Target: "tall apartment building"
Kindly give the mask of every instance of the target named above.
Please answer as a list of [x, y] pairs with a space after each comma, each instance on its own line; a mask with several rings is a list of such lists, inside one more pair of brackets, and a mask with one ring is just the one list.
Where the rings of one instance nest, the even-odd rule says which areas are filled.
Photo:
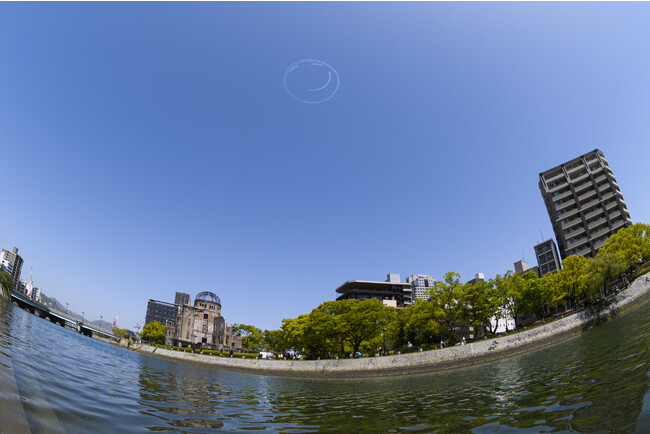
[[540, 277], [541, 277], [548, 273], [555, 271], [561, 268], [561, 262], [558, 254], [556, 245], [552, 238], [545, 241], [534, 246], [535, 254], [537, 259]]
[[2, 253], [0, 257], [0, 267], [5, 271], [9, 273], [12, 277], [15, 285], [13, 289], [15, 292], [19, 291], [20, 285], [20, 279], [23, 262], [23, 258], [18, 254], [18, 248], [14, 247], [12, 252], [2, 248]]
[[539, 187], [548, 211], [561, 255], [563, 259], [571, 255], [593, 257], [608, 237], [615, 233], [621, 228], [633, 224], [618, 184], [602, 151], [597, 149], [539, 174]]
[[406, 277], [406, 282], [412, 285], [414, 299], [422, 299], [427, 300], [431, 297], [425, 293], [434, 285], [435, 281], [433, 277], [429, 275], [425, 275], [418, 274]]

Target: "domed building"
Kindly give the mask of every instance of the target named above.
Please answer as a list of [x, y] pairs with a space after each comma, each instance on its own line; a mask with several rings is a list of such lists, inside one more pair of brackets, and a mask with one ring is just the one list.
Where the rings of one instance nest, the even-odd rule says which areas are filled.
[[199, 293], [195, 298], [193, 307], [189, 303], [189, 297], [187, 297], [188, 304], [176, 304], [177, 312], [175, 324], [168, 323], [166, 330], [166, 344], [176, 346], [208, 349], [215, 350], [241, 350], [241, 337], [233, 336], [231, 330], [227, 327], [225, 319], [221, 314], [221, 299], [212, 292], [205, 291]]

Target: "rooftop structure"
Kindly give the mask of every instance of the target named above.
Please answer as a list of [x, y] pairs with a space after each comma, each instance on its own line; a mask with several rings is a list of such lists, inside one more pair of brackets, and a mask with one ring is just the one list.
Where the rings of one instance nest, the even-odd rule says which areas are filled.
[[413, 300], [411, 283], [400, 282], [400, 274], [389, 274], [386, 282], [376, 281], [352, 280], [346, 282], [336, 289], [337, 293], [342, 294], [335, 300], [353, 299], [357, 299], [361, 300], [373, 298], [380, 300], [386, 305], [396, 307], [402, 307], [411, 305]]
[[535, 273], [539, 278], [539, 270], [537, 266], [530, 268], [529, 264], [523, 260], [521, 260], [514, 263], [515, 272], [520, 275], [524, 275], [530, 271], [536, 272]]
[[480, 273], [480, 272], [475, 274], [475, 278], [467, 282], [469, 284], [474, 284], [482, 282], [485, 282], [485, 278], [484, 273]]

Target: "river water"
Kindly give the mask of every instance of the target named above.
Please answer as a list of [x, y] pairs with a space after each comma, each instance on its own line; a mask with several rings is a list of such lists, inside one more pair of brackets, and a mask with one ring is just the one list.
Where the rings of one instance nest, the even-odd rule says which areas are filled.
[[650, 432], [650, 302], [620, 317], [561, 343], [526, 354], [476, 366], [425, 374], [383, 378], [337, 379], [300, 379], [242, 374], [148, 357], [80, 335], [36, 317], [0, 299], [0, 432], [146, 432], [150, 431], [189, 432], [252, 430], [303, 432], [334, 430], [341, 432], [547, 432], [569, 431], [586, 432]]

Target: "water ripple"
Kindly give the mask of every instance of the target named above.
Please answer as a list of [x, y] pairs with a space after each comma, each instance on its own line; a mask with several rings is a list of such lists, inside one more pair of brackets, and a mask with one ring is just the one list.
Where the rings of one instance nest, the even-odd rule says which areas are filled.
[[[641, 417], [644, 401], [650, 402], [649, 323], [650, 304], [562, 343], [527, 354], [473, 367], [405, 377], [333, 380], [266, 377], [222, 371], [150, 358], [76, 334], [0, 301], [0, 389], [9, 391], [12, 384], [17, 393], [2, 394], [0, 405], [18, 403], [23, 408], [31, 430], [53, 432], [194, 432], [242, 430], [292, 432], [340, 431], [413, 432], [572, 431], [613, 431], [622, 432], [649, 431], [648, 417]], [[0, 420], [0, 432], [2, 427], [18, 420]]]

